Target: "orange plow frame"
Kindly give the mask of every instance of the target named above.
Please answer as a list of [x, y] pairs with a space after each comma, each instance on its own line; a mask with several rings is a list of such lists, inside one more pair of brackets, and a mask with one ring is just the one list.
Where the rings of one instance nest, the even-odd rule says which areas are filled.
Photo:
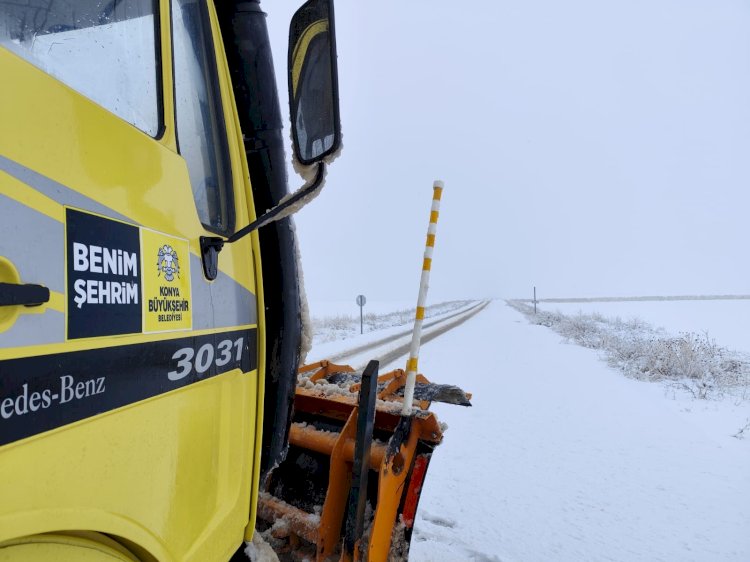
[[[325, 500], [319, 515], [294, 506], [268, 493], [260, 494], [258, 517], [273, 526], [270, 533], [274, 539], [283, 539], [284, 547], [275, 546], [282, 560], [303, 559], [312, 555], [317, 562], [332, 560], [367, 560], [371, 562], [386, 562], [391, 551], [395, 529], [408, 530], [407, 549], [422, 485], [434, 446], [442, 441], [442, 430], [427, 401], [415, 401], [415, 414], [409, 417], [400, 416], [402, 398], [396, 394], [406, 380], [404, 370], [391, 371], [377, 378], [378, 388], [373, 425], [379, 435], [390, 435], [387, 443], [373, 439], [369, 445], [369, 469], [373, 479], [377, 473], [377, 498], [374, 502], [371, 524], [363, 536], [358, 537], [352, 553], [342, 546], [342, 536], [352, 482], [357, 436], [359, 382], [337, 386], [328, 383], [329, 376], [353, 376], [354, 370], [350, 367], [323, 361], [300, 368], [300, 380], [309, 382], [298, 385], [294, 404], [296, 417], [306, 415], [307, 419], [328, 420], [341, 430], [318, 429], [313, 423], [293, 421], [290, 431], [289, 444], [297, 450], [324, 455], [330, 459]], [[428, 379], [419, 375], [419, 381], [429, 385]]]

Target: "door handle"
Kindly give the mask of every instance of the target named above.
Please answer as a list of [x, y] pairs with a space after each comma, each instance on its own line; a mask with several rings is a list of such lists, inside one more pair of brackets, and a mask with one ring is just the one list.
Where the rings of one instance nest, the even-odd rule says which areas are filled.
[[48, 288], [40, 285], [30, 284], [0, 283], [0, 306], [16, 306], [21, 305], [29, 307], [34, 306], [38, 306], [50, 300], [50, 292]]

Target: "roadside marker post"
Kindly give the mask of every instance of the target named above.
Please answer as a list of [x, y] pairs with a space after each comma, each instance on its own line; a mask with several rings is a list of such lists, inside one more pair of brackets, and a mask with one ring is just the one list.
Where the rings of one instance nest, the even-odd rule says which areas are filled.
[[426, 297], [429, 286], [429, 280], [441, 198], [444, 185], [444, 181], [436, 180], [433, 185], [433, 197], [427, 234], [419, 292], [409, 357], [406, 367], [406, 380], [404, 388], [404, 398], [402, 412], [402, 416], [410, 416], [412, 412], [412, 406], [414, 390], [418, 368], [418, 360], [422, 326], [424, 317]]

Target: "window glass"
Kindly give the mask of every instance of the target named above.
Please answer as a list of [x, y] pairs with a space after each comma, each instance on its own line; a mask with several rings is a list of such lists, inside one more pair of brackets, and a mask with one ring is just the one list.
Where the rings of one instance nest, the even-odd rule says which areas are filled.
[[310, 43], [305, 57], [305, 61], [298, 84], [298, 90], [295, 95], [296, 103], [296, 133], [302, 161], [309, 162], [317, 159], [332, 148], [335, 138], [334, 92], [332, 87], [331, 46], [327, 31], [314, 37]]
[[203, 0], [173, 0], [172, 7], [174, 58], [176, 127], [180, 152], [187, 162], [191, 184], [200, 220], [209, 229], [225, 234], [229, 232], [234, 224], [231, 209], [230, 173], [228, 168], [226, 135], [223, 123], [215, 62], [207, 11]]
[[125, 120], [155, 137], [160, 129], [157, 65], [155, 0], [0, 0], [0, 46], [8, 49]]

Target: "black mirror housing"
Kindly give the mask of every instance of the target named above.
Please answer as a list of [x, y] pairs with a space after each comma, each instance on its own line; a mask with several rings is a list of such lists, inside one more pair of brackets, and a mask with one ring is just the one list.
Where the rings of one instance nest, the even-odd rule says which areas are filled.
[[290, 24], [288, 60], [288, 76], [290, 111], [294, 152], [298, 161], [304, 165], [309, 165], [322, 160], [339, 149], [341, 140], [338, 93], [337, 58], [336, 51], [333, 0], [308, 0], [294, 15]]

